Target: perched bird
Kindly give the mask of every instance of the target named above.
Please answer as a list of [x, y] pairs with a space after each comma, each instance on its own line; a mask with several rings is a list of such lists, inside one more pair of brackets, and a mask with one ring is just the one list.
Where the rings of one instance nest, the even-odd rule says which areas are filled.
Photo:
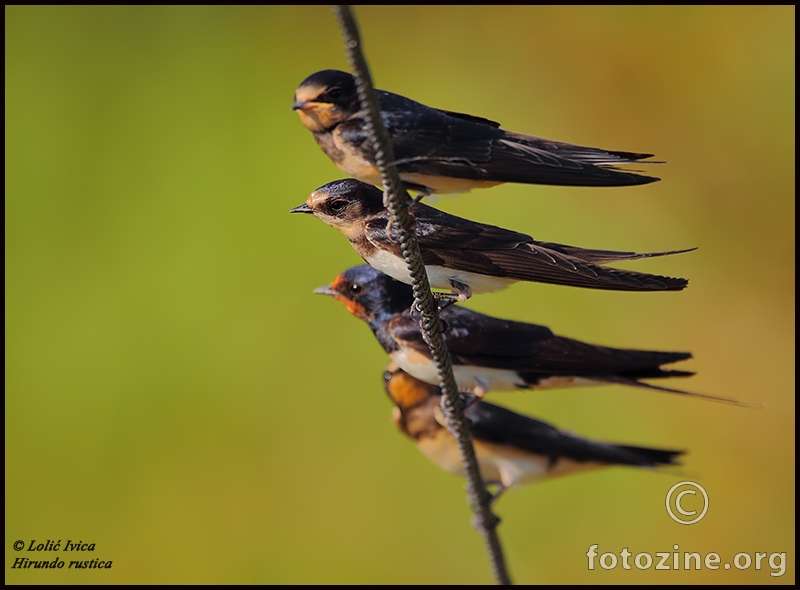
[[[472, 392], [480, 397], [490, 390], [538, 389], [614, 383], [737, 403], [731, 400], [644, 383], [642, 379], [692, 376], [692, 372], [662, 369], [662, 365], [691, 358], [691, 354], [684, 352], [661, 352], [603, 347], [555, 335], [545, 326], [499, 319], [454, 305], [440, 312], [446, 326], [443, 335], [452, 359], [454, 375], [459, 389]], [[438, 384], [437, 371], [428, 346], [423, 339], [418, 320], [412, 317], [410, 308], [413, 302], [412, 288], [366, 265], [359, 265], [339, 274], [331, 285], [319, 288], [313, 292], [335, 297], [354, 315], [367, 323], [386, 352], [404, 371], [430, 384]]]
[[[580, 186], [621, 186], [647, 184], [660, 179], [614, 168], [620, 165], [636, 164], [653, 154], [612, 151], [575, 145], [504, 130], [497, 122], [467, 114], [435, 109], [393, 93], [376, 90], [382, 118], [392, 142], [397, 170], [408, 188], [423, 193], [461, 193], [506, 182], [533, 184]], [[376, 185], [383, 184], [376, 164], [374, 147], [367, 132], [365, 113], [361, 111], [354, 76], [338, 70], [323, 70], [305, 78], [296, 91], [292, 108], [297, 111], [304, 126], [311, 131], [320, 147], [339, 168], [357, 179]]]
[[[614, 465], [653, 467], [661, 465], [678, 465], [676, 458], [685, 452], [595, 442], [557, 429], [549, 424], [483, 401], [477, 401], [466, 409], [465, 414], [468, 421], [482, 477], [486, 483], [499, 486], [493, 497], [493, 503], [505, 489], [514, 485], [545, 480], [564, 475]], [[457, 475], [464, 475], [463, 464], [456, 440], [446, 428], [440, 405], [442, 393], [439, 387], [420, 381], [402, 370], [393, 362], [384, 374], [384, 383], [387, 392], [394, 405], [392, 417], [397, 427], [414, 440], [422, 453], [442, 469]]]
[[[451, 290], [454, 294], [450, 299], [464, 301], [474, 293], [489, 292], [502, 289], [517, 281], [530, 281], [599, 289], [629, 291], [677, 291], [687, 286], [687, 280], [598, 266], [609, 262], [669, 255], [690, 251], [681, 250], [645, 254], [587, 249], [547, 242], [538, 242], [529, 235], [467, 220], [418, 203], [410, 211], [429, 280], [433, 288]], [[328, 183], [312, 193], [304, 204], [294, 208], [291, 212], [312, 214], [345, 235], [358, 254], [373, 267], [404, 283], [411, 284], [412, 280], [403, 256], [398, 234], [383, 203], [382, 191], [352, 178]]]

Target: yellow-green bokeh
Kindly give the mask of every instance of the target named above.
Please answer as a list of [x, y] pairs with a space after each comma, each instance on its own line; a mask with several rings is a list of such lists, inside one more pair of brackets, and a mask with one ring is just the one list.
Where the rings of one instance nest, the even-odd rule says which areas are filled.
[[[287, 214], [319, 185], [344, 176], [323, 155], [289, 108], [296, 85], [316, 69], [347, 68], [339, 32], [328, 7], [102, 8], [6, 7], [6, 578], [7, 582], [224, 583], [463, 583], [492, 581], [481, 539], [471, 528], [461, 480], [437, 470], [393, 429], [380, 379], [386, 358], [365, 327], [336, 303], [310, 292], [360, 260], [341, 236], [315, 219]], [[500, 532], [516, 582], [788, 583], [794, 580], [794, 7], [631, 7], [360, 7], [356, 9], [376, 84], [432, 105], [497, 119], [510, 129], [581, 144], [658, 154], [662, 182], [642, 187], [605, 189], [503, 186], [437, 202], [452, 213], [530, 233], [538, 239], [591, 247], [646, 251], [699, 246], [695, 253], [628, 265], [639, 270], [690, 278], [684, 293], [616, 293], [529, 284], [473, 299], [470, 308], [549, 326], [558, 333], [605, 345], [693, 351], [688, 389], [766, 404], [764, 409], [747, 409], [621, 387], [495, 395], [491, 399], [600, 440], [689, 450], [683, 470], [669, 474], [615, 468], [514, 490], [499, 503]], [[777, 579], [769, 571], [588, 571], [585, 552], [595, 542], [604, 551], [715, 551], [728, 560], [737, 552], [788, 552], [787, 574]], [[91, 558], [113, 559], [111, 571], [15, 570], [14, 541], [66, 539], [97, 543]], [[664, 494], [673, 483], [689, 477], [703, 484], [712, 499], [706, 519], [690, 528], [674, 524], [664, 512]]]

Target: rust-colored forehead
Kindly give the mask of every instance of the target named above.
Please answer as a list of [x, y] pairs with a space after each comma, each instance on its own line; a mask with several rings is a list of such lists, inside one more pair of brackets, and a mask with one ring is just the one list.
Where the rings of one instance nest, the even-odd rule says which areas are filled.
[[335, 290], [341, 293], [341, 292], [346, 291], [350, 283], [345, 277], [343, 272], [337, 276], [331, 284], [331, 287]]
[[338, 293], [334, 297], [346, 307], [350, 313], [359, 318], [364, 320], [368, 320], [368, 315], [365, 308], [362, 304], [351, 298], [349, 288], [351, 282], [345, 279], [343, 274], [339, 274], [331, 284], [331, 288]]

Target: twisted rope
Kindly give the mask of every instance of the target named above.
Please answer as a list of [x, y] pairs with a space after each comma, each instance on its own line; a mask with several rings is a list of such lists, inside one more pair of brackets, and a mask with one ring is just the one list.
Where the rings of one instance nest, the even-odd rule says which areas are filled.
[[381, 172], [386, 204], [391, 216], [391, 223], [398, 233], [404, 259], [411, 274], [416, 307], [420, 310], [422, 334], [431, 351], [443, 393], [441, 405], [448, 429], [457, 441], [467, 475], [467, 492], [469, 504], [474, 514], [473, 523], [482, 535], [486, 544], [495, 578], [499, 584], [511, 584], [501, 545], [496, 530], [499, 520], [490, 509], [490, 496], [482, 479], [452, 368], [451, 358], [442, 334], [442, 327], [437, 304], [432, 294], [419, 247], [408, 210], [410, 199], [394, 164], [393, 148], [387, 131], [381, 119], [369, 69], [362, 50], [358, 28], [350, 7], [346, 5], [335, 5], [334, 11], [345, 40], [347, 54], [356, 79], [357, 90], [361, 107], [366, 113], [367, 130], [376, 151], [376, 162]]

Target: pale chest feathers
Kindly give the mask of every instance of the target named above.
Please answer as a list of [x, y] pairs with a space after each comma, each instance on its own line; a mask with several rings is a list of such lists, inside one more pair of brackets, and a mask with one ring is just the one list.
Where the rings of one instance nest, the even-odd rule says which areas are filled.
[[534, 454], [528, 451], [506, 447], [501, 445], [476, 441], [475, 448], [479, 464], [482, 472], [490, 473], [496, 471], [504, 485], [509, 486], [546, 480], [573, 473], [594, 469], [605, 466], [605, 464], [590, 462], [580, 462], [562, 457], [556, 457], [554, 461], [548, 456]]
[[408, 284], [412, 283], [411, 275], [405, 262], [402, 258], [388, 251], [376, 247], [370, 243], [372, 249], [370, 253], [363, 252], [353, 244], [358, 252], [370, 266], [399, 281]]
[[[480, 367], [472, 365], [454, 365], [453, 369], [458, 387], [463, 390], [474, 390], [478, 385], [482, 387], [488, 384], [490, 390], [514, 390], [526, 387], [525, 383], [515, 372], [510, 370]], [[408, 348], [400, 348], [390, 355], [393, 361], [397, 363], [403, 370], [420, 380], [433, 384], [438, 384], [438, 374], [434, 362], [427, 356], [415, 350]]]
[[418, 379], [427, 383], [434, 384], [438, 384], [438, 376], [435, 365], [429, 357], [413, 349], [402, 347], [390, 354], [391, 359], [406, 372]]
[[[506, 278], [502, 278], [451, 269], [442, 266], [426, 265], [426, 273], [432, 288], [442, 290], [451, 291], [451, 280], [469, 285], [473, 293], [485, 293], [504, 289], [515, 281]], [[377, 248], [368, 256], [359, 251], [361, 255], [372, 267], [397, 280], [410, 285], [412, 280], [405, 261], [399, 256], [388, 251]]]
[[452, 269], [440, 266], [426, 265], [426, 272], [432, 287], [439, 289], [451, 289], [451, 280], [468, 285], [473, 293], [486, 293], [501, 290], [516, 282], [515, 280], [502, 277], [497, 277]]
[[334, 141], [333, 132], [328, 131], [313, 134], [315, 140], [324, 153], [335, 163], [341, 168], [340, 163], [345, 157], [345, 153], [336, 146]]
[[319, 145], [341, 170], [361, 181], [377, 186], [382, 185], [382, 178], [379, 170], [374, 163], [365, 158], [362, 154], [360, 149], [349, 144], [341, 139], [338, 127], [330, 133], [324, 145], [317, 139]]
[[442, 427], [433, 416], [440, 411], [439, 408], [440, 398], [438, 396], [430, 398], [418, 406], [405, 411], [401, 419], [397, 421], [400, 428], [408, 435], [417, 440], [434, 436]]
[[488, 385], [488, 390], [512, 390], [525, 389], [540, 390], [579, 387], [602, 384], [597, 381], [582, 377], [564, 376], [557, 376], [547, 377], [534, 384], [527, 384], [516, 371], [505, 369], [490, 368], [471, 365], [454, 365], [454, 374], [459, 388], [468, 389], [473, 389], [477, 386], [484, 387]]
[[474, 188], [486, 188], [502, 184], [501, 182], [480, 180], [465, 179], [443, 176], [434, 176], [416, 173], [404, 173], [400, 174], [401, 178], [406, 182], [421, 186], [430, 187], [435, 193], [442, 194], [459, 194], [468, 192]]
[[[483, 479], [488, 482], [502, 482], [505, 486], [540, 481], [567, 474], [601, 467], [605, 464], [587, 462], [583, 463], [564, 458], [558, 458], [553, 462], [550, 457], [534, 454], [520, 449], [474, 440], [475, 451]], [[418, 447], [432, 462], [447, 472], [461, 476], [465, 475], [462, 459], [455, 440], [445, 429], [440, 429], [432, 436], [425, 437], [418, 439]]]
[[[523, 380], [515, 370], [492, 368], [473, 365], [453, 364], [453, 371], [459, 389], [466, 390], [473, 390], [479, 387], [489, 390], [549, 389], [575, 387], [602, 384], [599, 382], [588, 378], [568, 376], [558, 376], [546, 377], [536, 384], [530, 385]], [[397, 363], [403, 370], [420, 380], [433, 384], [438, 384], [438, 374], [434, 363], [429, 357], [415, 350], [408, 348], [400, 348], [390, 355], [393, 361]]]

